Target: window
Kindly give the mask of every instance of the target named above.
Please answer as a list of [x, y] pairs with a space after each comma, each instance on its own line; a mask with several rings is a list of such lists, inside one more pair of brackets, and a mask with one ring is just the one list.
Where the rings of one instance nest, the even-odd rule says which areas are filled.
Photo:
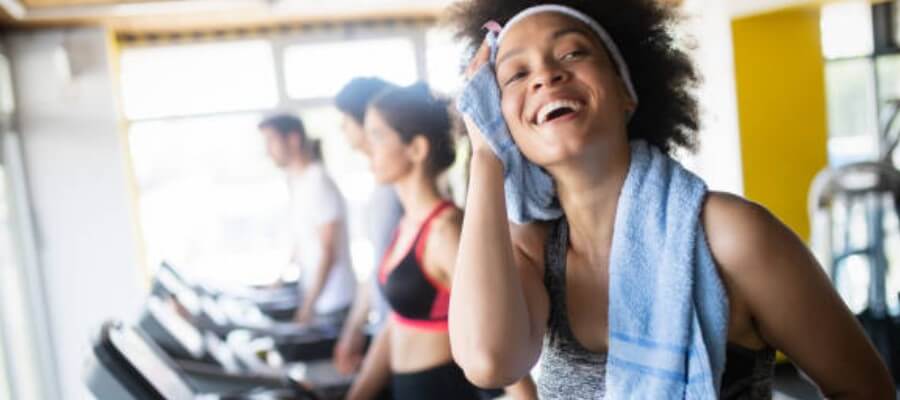
[[829, 135], [829, 149], [830, 157], [832, 165], [840, 165], [850, 162], [872, 159], [877, 156], [878, 134], [874, 72], [871, 58], [863, 58], [837, 61], [831, 61], [826, 64], [826, 86], [828, 109]]
[[[228, 286], [269, 283], [286, 270], [291, 251], [290, 228], [285, 224], [290, 200], [285, 174], [270, 161], [257, 125], [263, 116], [274, 110], [296, 112], [302, 119], [310, 136], [321, 139], [325, 165], [347, 201], [352, 261], [359, 277], [368, 276], [375, 263], [365, 224], [368, 198], [375, 184], [365, 157], [349, 148], [341, 131], [341, 114], [329, 103], [338, 90], [355, 76], [377, 76], [402, 86], [416, 82], [425, 69], [423, 49], [414, 40], [416, 31], [404, 36], [379, 37], [348, 41], [310, 42], [303, 38], [286, 37], [205, 44], [126, 48], [121, 55], [121, 88], [126, 117], [130, 120], [128, 139], [138, 192], [138, 215], [148, 267], [155, 268], [161, 260], [169, 260], [197, 280], [217, 286]], [[283, 54], [275, 54], [274, 48], [284, 48]], [[283, 80], [276, 75], [281, 70], [283, 66]]]
[[[900, 32], [897, 9], [900, 2], [875, 4], [863, 1], [852, 1], [823, 6], [821, 16], [823, 54], [826, 60], [829, 121], [829, 152], [832, 165], [877, 158], [889, 143], [882, 138], [894, 110], [891, 103], [900, 97], [900, 49], [890, 34]], [[889, 29], [885, 24], [874, 25], [872, 21], [891, 22], [894, 26]], [[895, 153], [895, 161], [900, 162], [900, 154]]]
[[[900, 56], [896, 47], [891, 48], [886, 29], [873, 29], [873, 20], [885, 21], [886, 4], [871, 4], [863, 0], [825, 5], [822, 10], [822, 46], [825, 59], [829, 130], [829, 155], [831, 165], [840, 165], [852, 162], [876, 160], [885, 144], [881, 137], [890, 116], [889, 101], [900, 97]], [[857, 203], [848, 208], [845, 199], [838, 199], [831, 209], [844, 211], [833, 213], [833, 249], [857, 249], [865, 247], [871, 240], [871, 209]], [[884, 243], [888, 267], [886, 278], [888, 311], [893, 316], [900, 314], [900, 302], [896, 296], [890, 294], [900, 290], [900, 227], [891, 197], [879, 198], [867, 198], [869, 207], [882, 200]], [[855, 255], [843, 259], [835, 277], [835, 286], [852, 311], [859, 313], [868, 306], [870, 285], [872, 281], [871, 260], [865, 256]]]
[[821, 17], [822, 47], [826, 59], [831, 59], [863, 56], [872, 54], [874, 50], [874, 40], [872, 36], [873, 30], [871, 4], [867, 1], [851, 1], [822, 6]]
[[306, 99], [329, 98], [335, 95], [340, 88], [355, 76], [376, 76], [399, 85], [410, 85], [419, 79], [416, 66], [416, 58], [412, 41], [407, 38], [388, 38], [384, 39], [362, 40], [295, 45], [287, 48], [284, 55], [284, 64], [287, 95], [295, 99]]
[[279, 100], [271, 45], [265, 41], [241, 41], [223, 43], [125, 49], [121, 56], [121, 87], [125, 114], [130, 119], [139, 119], [243, 110], [259, 110], [274, 107]]
[[873, 6], [867, 1], [854, 0], [824, 5], [821, 10], [821, 39], [823, 55], [826, 60], [826, 84], [829, 136], [828, 144], [829, 162], [835, 166], [878, 158], [880, 142], [878, 85], [876, 78], [876, 59], [873, 30]]
[[462, 73], [466, 59], [465, 54], [465, 47], [462, 42], [454, 39], [452, 32], [440, 29], [432, 29], [426, 33], [426, 61], [429, 84], [437, 91], [446, 94], [453, 94], [462, 87]]
[[900, 54], [887, 56], [879, 57], [877, 61], [879, 92], [879, 105], [882, 111], [880, 128], [884, 129], [890, 117], [889, 112], [891, 108], [887, 102], [900, 100]]
[[235, 115], [141, 122], [132, 125], [129, 135], [134, 168], [140, 190], [139, 211], [150, 267], [155, 266], [163, 259], [170, 260], [196, 278], [216, 284], [261, 284], [275, 280], [289, 260], [289, 245], [286, 228], [282, 222], [287, 212], [288, 194], [283, 174], [272, 163], [265, 152], [264, 141], [255, 126], [262, 117], [255, 113]]
[[[882, 132], [889, 127], [887, 125], [896, 109], [891, 103], [900, 101], [900, 54], [887, 56], [879, 57], [877, 61], [878, 72], [879, 92], [880, 122], [879, 127]], [[898, 126], [900, 126], [900, 121], [896, 121], [893, 130], [890, 134], [889, 139], [895, 138], [900, 134]], [[895, 165], [900, 165], [900, 150], [894, 150], [893, 159]]]

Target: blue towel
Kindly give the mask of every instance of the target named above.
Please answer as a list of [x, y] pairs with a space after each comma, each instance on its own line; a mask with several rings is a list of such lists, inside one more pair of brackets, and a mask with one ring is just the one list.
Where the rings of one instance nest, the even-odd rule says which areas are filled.
[[606, 378], [608, 399], [717, 399], [724, 369], [727, 338], [728, 312], [727, 297], [705, 238], [700, 216], [707, 189], [705, 183], [674, 160], [643, 141], [633, 141], [629, 171], [619, 199], [610, 256], [609, 307], [609, 345]]
[[469, 116], [482, 132], [485, 139], [504, 166], [504, 185], [506, 197], [508, 219], [520, 225], [535, 220], [552, 220], [560, 217], [562, 212], [557, 199], [553, 180], [543, 169], [526, 159], [515, 144], [510, 134], [500, 108], [500, 92], [494, 72], [493, 62], [496, 58], [496, 33], [489, 32], [487, 38], [491, 51], [491, 62], [483, 65], [467, 83], [458, 96], [457, 107], [460, 113]]

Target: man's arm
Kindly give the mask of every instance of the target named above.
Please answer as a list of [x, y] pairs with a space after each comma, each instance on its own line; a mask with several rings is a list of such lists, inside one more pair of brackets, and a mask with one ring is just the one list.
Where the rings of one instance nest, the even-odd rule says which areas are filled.
[[314, 315], [315, 305], [327, 281], [329, 275], [334, 265], [336, 252], [337, 234], [341, 220], [336, 220], [319, 226], [319, 243], [321, 247], [321, 257], [317, 266], [313, 283], [310, 287], [304, 294], [302, 307], [298, 311], [295, 316], [295, 321], [299, 323], [306, 323], [311, 321]]

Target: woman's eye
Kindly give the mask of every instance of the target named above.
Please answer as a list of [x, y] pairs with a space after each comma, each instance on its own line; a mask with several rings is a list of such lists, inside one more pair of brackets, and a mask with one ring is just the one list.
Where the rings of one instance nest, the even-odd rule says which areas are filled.
[[567, 53], [562, 56], [561, 59], [564, 60], [570, 60], [579, 58], [585, 55], [586, 53], [585, 51], [578, 49], [580, 50], [575, 50]]
[[514, 74], [506, 80], [505, 84], [507, 85], [519, 80], [525, 77], [527, 72], [523, 71], [519, 71]]

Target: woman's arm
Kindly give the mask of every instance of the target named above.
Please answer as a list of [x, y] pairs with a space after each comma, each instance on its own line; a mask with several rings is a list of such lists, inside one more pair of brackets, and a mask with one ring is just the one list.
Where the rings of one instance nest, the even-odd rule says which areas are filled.
[[[461, 213], [455, 212], [444, 219], [437, 221], [428, 239], [426, 255], [426, 265], [436, 265], [440, 270], [442, 280], [449, 282], [454, 274], [458, 256], [461, 231]], [[506, 392], [513, 400], [538, 400], [536, 386], [530, 375], [526, 373], [524, 377], [506, 387]], [[458, 295], [455, 288], [451, 297]]]
[[539, 400], [536, 385], [530, 375], [528, 375], [512, 385], [505, 388], [505, 392], [508, 397], [514, 400]]
[[713, 255], [720, 267], [729, 296], [745, 303], [763, 340], [783, 352], [815, 381], [825, 396], [831, 399], [895, 399], [894, 387], [888, 371], [852, 314], [832, 287], [825, 273], [800, 239], [762, 207], [730, 195], [710, 194], [704, 209], [703, 221]]
[[390, 378], [391, 373], [390, 362], [390, 333], [392, 321], [388, 320], [385, 324], [383, 329], [377, 336], [366, 355], [360, 371], [347, 396], [347, 400], [365, 400], [375, 398], [387, 384]]
[[[359, 286], [351, 311], [344, 324], [339, 340], [334, 349], [334, 361], [335, 367], [340, 373], [349, 374], [355, 371], [363, 357], [365, 336], [363, 331], [368, 318], [370, 298], [370, 291], [371, 282], [366, 282]], [[376, 279], [374, 276], [369, 279]]]
[[[503, 167], [484, 140], [482, 133], [469, 117], [463, 117], [473, 149], [466, 211], [463, 222], [456, 265], [452, 275], [453, 291], [450, 302], [449, 318], [451, 349], [455, 360], [462, 367], [470, 381], [482, 387], [504, 387], [526, 378], [539, 357], [549, 311], [549, 300], [543, 285], [542, 260], [527, 251], [537, 242], [537, 248], [543, 249], [543, 238], [529, 241], [528, 229], [515, 229], [516, 247], [506, 217], [505, 196], [503, 186]], [[489, 61], [490, 49], [485, 42], [475, 55], [465, 73], [470, 78], [483, 65]]]
[[451, 347], [454, 357], [472, 382], [483, 387], [500, 387], [507, 386], [526, 376], [539, 357], [549, 309], [549, 302], [543, 286], [540, 264], [531, 260], [522, 252], [514, 250], [509, 224], [506, 218], [502, 164], [489, 150], [479, 149], [473, 154], [466, 212], [464, 217], [458, 255], [452, 281], [453, 285], [449, 314]]
[[314, 316], [315, 304], [319, 297], [326, 283], [333, 266], [335, 260], [337, 241], [336, 240], [340, 222], [339, 219], [331, 222], [324, 224], [319, 227], [319, 244], [321, 248], [321, 256], [314, 277], [314, 282], [308, 291], [303, 292], [303, 303], [301, 308], [297, 312], [295, 319], [296, 322], [303, 323], [310, 322]]

